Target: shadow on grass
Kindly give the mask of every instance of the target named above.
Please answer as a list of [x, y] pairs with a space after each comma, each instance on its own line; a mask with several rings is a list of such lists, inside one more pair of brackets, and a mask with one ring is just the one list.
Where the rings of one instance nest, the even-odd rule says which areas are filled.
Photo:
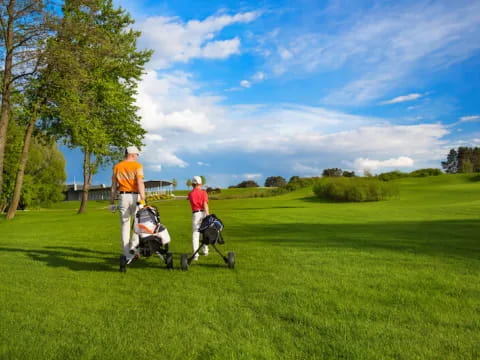
[[475, 182], [479, 182], [480, 180], [480, 174], [478, 175], [476, 175], [470, 178], [470, 181]]
[[445, 221], [394, 222], [378, 223], [354, 224], [309, 224], [305, 223], [287, 224], [260, 224], [238, 227], [233, 226], [229, 227], [229, 234], [242, 234], [242, 242], [266, 242], [274, 245], [297, 248], [313, 249], [330, 248], [346, 248], [372, 252], [379, 251], [390, 251], [448, 257], [461, 257], [471, 259], [480, 259], [480, 253], [480, 221], [475, 220]]
[[306, 207], [304, 206], [266, 206], [264, 207], [256, 207], [240, 208], [236, 208], [235, 211], [245, 211], [262, 210], [281, 209], [301, 209]]
[[[115, 272], [119, 272], [119, 255], [115, 257], [112, 253], [106, 252], [98, 252], [88, 248], [68, 247], [54, 247], [50, 246], [42, 249], [28, 249], [0, 247], [0, 252], [20, 253], [25, 255], [36, 261], [40, 261], [51, 267], [65, 267], [74, 271]], [[135, 268], [160, 268], [166, 265], [156, 256], [152, 261], [141, 258], [130, 265]]]

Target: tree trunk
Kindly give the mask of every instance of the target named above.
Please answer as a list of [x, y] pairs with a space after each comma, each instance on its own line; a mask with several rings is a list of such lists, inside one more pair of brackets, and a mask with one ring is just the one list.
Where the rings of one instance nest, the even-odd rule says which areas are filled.
[[13, 219], [19, 204], [24, 175], [28, 159], [31, 141], [32, 135], [35, 125], [37, 118], [37, 106], [35, 103], [32, 116], [26, 130], [25, 134], [24, 143], [19, 166], [16, 177], [16, 181], [13, 196], [6, 217], [7, 220]]
[[8, 19], [5, 40], [5, 50], [6, 54], [5, 58], [3, 74], [2, 93], [2, 100], [0, 114], [0, 195], [1, 197], [3, 186], [3, 174], [5, 150], [10, 108], [11, 83], [12, 75], [13, 51], [13, 45], [14, 37], [13, 39], [14, 16], [15, 0], [10, 0], [9, 4], [7, 5]]
[[80, 207], [77, 213], [80, 214], [84, 213], [86, 208], [86, 204], [88, 200], [88, 192], [91, 184], [92, 178], [91, 163], [90, 152], [85, 150], [84, 151], [84, 157], [83, 170], [84, 180], [83, 185], [81, 202]]

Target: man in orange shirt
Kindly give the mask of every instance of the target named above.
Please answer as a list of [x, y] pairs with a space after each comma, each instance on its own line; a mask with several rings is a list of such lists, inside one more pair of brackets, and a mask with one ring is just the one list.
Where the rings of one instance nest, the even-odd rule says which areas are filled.
[[125, 159], [119, 163], [115, 165], [112, 178], [111, 197], [111, 209], [115, 212], [115, 207], [114, 203], [118, 190], [119, 196], [119, 200], [118, 207], [120, 212], [121, 230], [121, 236], [123, 252], [127, 259], [131, 259], [130, 249], [136, 248], [139, 242], [138, 235], [134, 233], [131, 237], [131, 222], [134, 218], [136, 211], [137, 202], [145, 202], [145, 193], [143, 169], [142, 165], [137, 161], [139, 154], [138, 148], [134, 146], [126, 147], [125, 154]]

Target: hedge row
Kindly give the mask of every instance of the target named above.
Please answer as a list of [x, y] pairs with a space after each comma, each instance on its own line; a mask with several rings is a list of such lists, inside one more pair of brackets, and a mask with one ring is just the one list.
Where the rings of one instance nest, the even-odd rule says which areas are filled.
[[173, 195], [169, 194], [160, 194], [156, 195], [150, 195], [146, 196], [147, 203], [148, 202], [159, 200], [165, 200], [172, 199], [173, 197]]
[[323, 178], [317, 181], [313, 187], [313, 191], [316, 196], [325, 200], [343, 202], [361, 202], [386, 200], [398, 195], [398, 189], [396, 185], [392, 183], [387, 183], [374, 178], [341, 178]]

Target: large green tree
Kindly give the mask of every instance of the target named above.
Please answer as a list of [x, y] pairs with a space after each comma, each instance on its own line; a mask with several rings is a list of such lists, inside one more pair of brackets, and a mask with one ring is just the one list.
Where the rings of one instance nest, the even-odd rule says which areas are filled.
[[444, 170], [448, 173], [463, 173], [480, 172], [480, 147], [460, 147], [456, 150], [452, 148], [447, 155], [447, 159], [441, 163]]
[[79, 147], [84, 154], [83, 167], [84, 176], [82, 201], [78, 213], [84, 212], [93, 175], [102, 167], [118, 159], [124, 147], [131, 145], [141, 146], [145, 131], [141, 127], [134, 96], [145, 65], [151, 55], [151, 51], [138, 51], [136, 43], [140, 33], [131, 29], [132, 19], [122, 8], [114, 8], [111, 0], [66, 0], [63, 12], [63, 18], [58, 28], [56, 37], [50, 40], [48, 45], [47, 60], [48, 65], [45, 71], [47, 82], [50, 111], [45, 123], [52, 134], [57, 134], [70, 148]]
[[15, 91], [21, 91], [24, 83], [28, 83], [29, 77], [37, 72], [39, 46], [44, 38], [49, 35], [49, 18], [46, 6], [47, 1], [37, 0], [0, 0], [0, 54], [3, 64], [1, 72], [0, 142], [0, 207], [4, 207], [7, 200], [3, 193], [5, 151], [7, 143], [7, 133], [12, 112], [12, 97]]
[[266, 178], [264, 185], [266, 187], [281, 187], [286, 185], [287, 183], [285, 179], [281, 176], [271, 176]]

